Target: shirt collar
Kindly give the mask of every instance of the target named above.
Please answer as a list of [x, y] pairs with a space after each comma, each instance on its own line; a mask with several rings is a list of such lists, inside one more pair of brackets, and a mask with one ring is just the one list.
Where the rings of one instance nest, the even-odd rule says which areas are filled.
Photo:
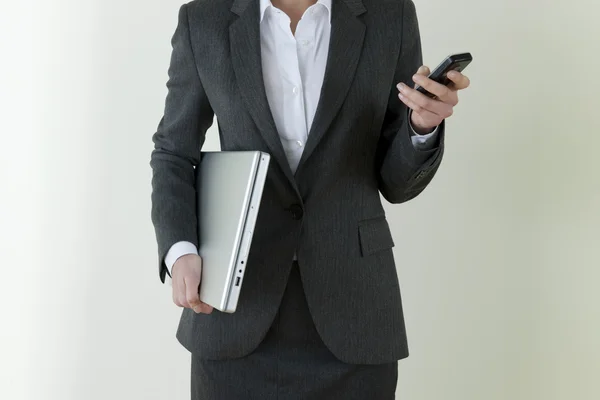
[[[260, 0], [260, 23], [263, 20], [267, 9], [268, 9], [273, 6], [271, 0]], [[332, 14], [331, 12], [332, 4], [332, 0], [318, 0], [316, 4], [320, 4], [325, 7], [328, 11], [329, 21], [331, 24], [331, 18]]]

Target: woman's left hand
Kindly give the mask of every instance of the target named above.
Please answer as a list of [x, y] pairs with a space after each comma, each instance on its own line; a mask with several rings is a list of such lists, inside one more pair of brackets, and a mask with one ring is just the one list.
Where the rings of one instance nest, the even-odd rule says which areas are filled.
[[399, 96], [400, 100], [412, 110], [411, 117], [411, 122], [414, 129], [420, 134], [425, 134], [432, 131], [441, 124], [443, 120], [452, 116], [454, 112], [454, 108], [459, 102], [458, 95], [458, 91], [468, 88], [470, 84], [470, 79], [458, 71], [450, 71], [447, 76], [452, 82], [449, 86], [445, 86], [434, 81], [428, 78], [430, 71], [428, 67], [422, 66], [413, 77], [414, 82], [437, 97], [434, 99], [429, 97], [408, 86], [403, 83], [398, 83]]

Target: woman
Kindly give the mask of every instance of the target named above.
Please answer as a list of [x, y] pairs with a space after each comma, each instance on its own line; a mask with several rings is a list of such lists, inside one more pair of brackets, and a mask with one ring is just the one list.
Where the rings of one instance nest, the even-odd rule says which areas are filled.
[[[177, 337], [192, 354], [192, 400], [281, 399], [393, 399], [397, 380], [397, 361], [408, 356], [400, 293], [392, 249], [394, 245], [380, 198], [380, 192], [390, 203], [401, 203], [418, 196], [432, 179], [443, 157], [444, 123], [458, 101], [457, 92], [470, 84], [460, 72], [448, 75], [454, 84], [448, 89], [428, 79], [422, 58], [418, 25], [413, 1], [353, 0], [235, 0], [217, 1], [201, 0], [182, 5], [173, 44], [165, 112], [154, 137], [152, 215], [158, 241], [161, 279], [168, 273], [173, 279], [173, 301], [184, 309]], [[271, 162], [237, 311], [233, 314], [220, 313], [198, 300], [202, 261], [197, 252], [194, 176], [206, 132], [217, 115], [222, 150], [260, 150], [272, 154]], [[439, 97], [433, 100], [412, 89], [415, 82]]]

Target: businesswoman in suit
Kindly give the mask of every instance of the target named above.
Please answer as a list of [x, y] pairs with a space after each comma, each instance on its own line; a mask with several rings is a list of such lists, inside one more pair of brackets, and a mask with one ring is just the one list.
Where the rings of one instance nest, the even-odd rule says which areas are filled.
[[[184, 308], [176, 338], [192, 353], [192, 400], [393, 399], [397, 380], [397, 361], [409, 356], [400, 293], [393, 252], [394, 244], [379, 194], [394, 205], [411, 200], [424, 190], [438, 169], [444, 152], [445, 119], [451, 116], [458, 101], [457, 92], [470, 84], [460, 72], [448, 75], [454, 84], [444, 87], [428, 79], [428, 69], [423, 67], [417, 15], [412, 0], [196, 0], [181, 6], [173, 45], [164, 115], [153, 138], [155, 147], [150, 160], [153, 171], [152, 214], [158, 245], [160, 278], [172, 280], [174, 303]], [[217, 116], [222, 151], [258, 150], [270, 153], [272, 157], [237, 311], [233, 315], [215, 311], [198, 300], [202, 263], [199, 253], [195, 209], [194, 168], [198, 165], [206, 131], [212, 124]], [[438, 96], [433, 100], [413, 90], [415, 82]]]

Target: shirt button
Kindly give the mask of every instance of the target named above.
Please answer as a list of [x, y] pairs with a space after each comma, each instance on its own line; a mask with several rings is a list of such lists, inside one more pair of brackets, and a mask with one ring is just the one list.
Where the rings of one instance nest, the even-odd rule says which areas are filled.
[[310, 41], [308, 40], [302, 40], [301, 43], [302, 46], [306, 47], [310, 45]]
[[297, 204], [293, 204], [288, 210], [291, 214], [293, 219], [296, 220], [301, 220], [303, 217], [304, 212], [301, 206]]
[[298, 140], [297, 142], [296, 140], [296, 145], [299, 147], [303, 147], [304, 143], [302, 141]]
[[294, 95], [297, 95], [299, 93], [299, 89], [296, 85], [295, 87], [293, 87], [292, 91]]

